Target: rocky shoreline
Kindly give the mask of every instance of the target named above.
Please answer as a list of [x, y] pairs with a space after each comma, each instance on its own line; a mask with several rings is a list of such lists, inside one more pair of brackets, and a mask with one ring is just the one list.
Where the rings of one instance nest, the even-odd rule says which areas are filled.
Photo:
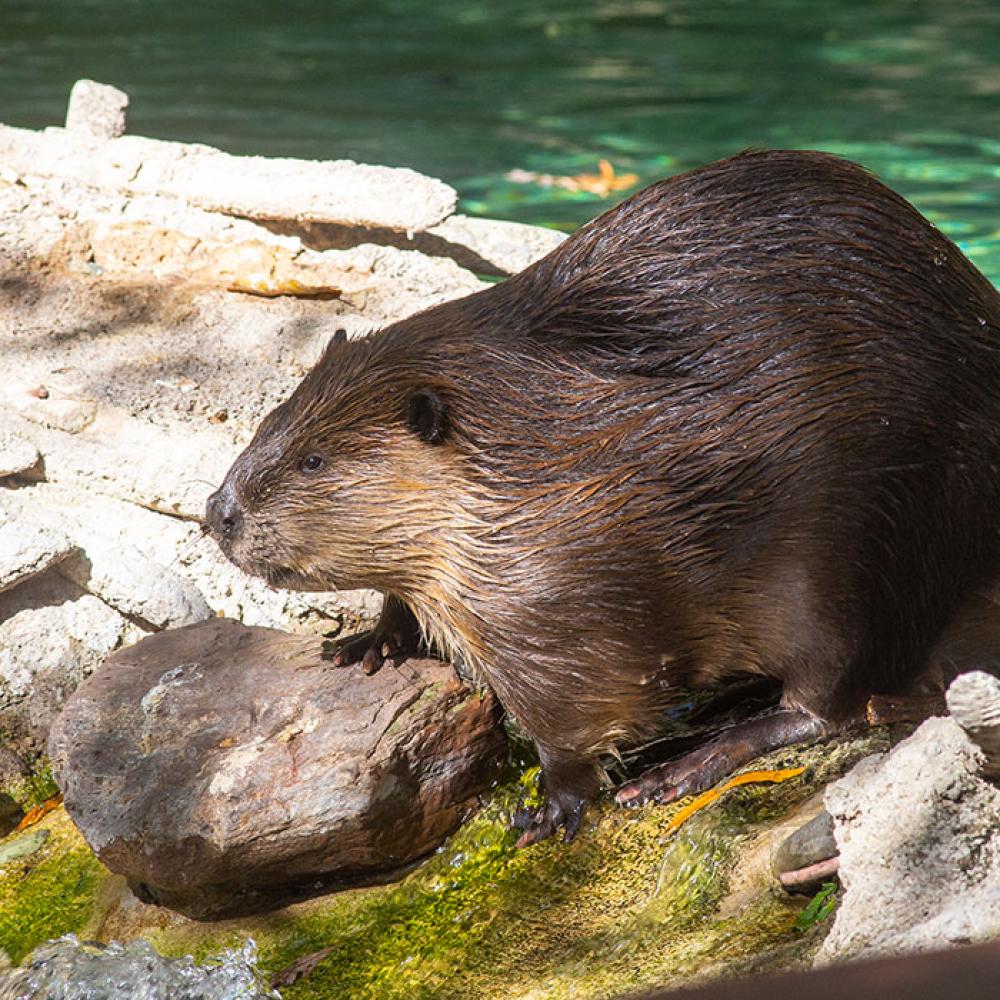
[[[376, 617], [381, 598], [370, 592], [309, 595], [273, 591], [229, 567], [196, 529], [206, 498], [265, 413], [287, 395], [337, 328], [353, 337], [483, 285], [481, 278], [454, 261], [471, 258], [493, 276], [513, 272], [562, 240], [559, 233], [455, 215], [456, 193], [445, 184], [409, 171], [353, 164], [233, 157], [208, 148], [116, 135], [125, 95], [100, 85], [80, 84], [65, 128], [34, 132], [0, 126], [0, 334], [5, 373], [0, 398], [0, 722], [15, 752], [33, 756], [42, 749], [48, 725], [71, 690], [111, 652], [156, 631], [222, 614], [253, 624], [316, 634], [355, 630]], [[316, 249], [317, 232], [326, 245], [335, 238], [348, 249]]]

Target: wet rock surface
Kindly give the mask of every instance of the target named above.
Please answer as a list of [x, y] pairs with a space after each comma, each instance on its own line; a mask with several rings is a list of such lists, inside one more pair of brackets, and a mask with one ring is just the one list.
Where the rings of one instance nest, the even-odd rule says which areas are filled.
[[470, 813], [497, 774], [507, 746], [494, 698], [464, 688], [447, 663], [411, 660], [368, 677], [356, 668], [337, 669], [321, 659], [319, 641], [217, 619], [156, 635], [114, 655], [79, 688], [52, 729], [49, 748], [68, 811], [100, 858], [113, 871], [126, 875], [141, 897], [200, 916], [247, 912], [320, 889], [376, 879], [430, 852]]
[[216, 959], [197, 964], [191, 958], [173, 959], [160, 956], [146, 942], [136, 941], [125, 945], [114, 943], [107, 947], [81, 942], [72, 934], [35, 949], [22, 968], [0, 973], [0, 1000], [27, 1000], [44, 997], [48, 1000], [206, 1000], [280, 1000], [280, 994], [268, 988], [264, 978], [256, 968], [256, 951], [251, 942], [239, 951], [229, 951]]
[[834, 876], [839, 866], [838, 849], [834, 834], [833, 818], [824, 810], [814, 817], [783, 840], [774, 853], [771, 862], [772, 871], [787, 891], [812, 893], [825, 881]]

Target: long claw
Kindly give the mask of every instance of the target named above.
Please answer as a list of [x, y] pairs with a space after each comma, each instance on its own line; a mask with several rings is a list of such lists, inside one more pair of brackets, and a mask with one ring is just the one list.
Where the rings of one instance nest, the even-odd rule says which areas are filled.
[[541, 820], [534, 823], [519, 837], [516, 843], [516, 847], [523, 848], [547, 839], [553, 835], [555, 828], [552, 823], [548, 818], [542, 818]]
[[366, 651], [362, 660], [362, 670], [367, 675], [372, 675], [380, 669], [384, 662], [383, 657], [374, 645]]
[[580, 830], [584, 809], [582, 804], [571, 811], [565, 818], [564, 822], [563, 843], [570, 843], [576, 836]]
[[413, 614], [403, 603], [390, 595], [386, 599], [380, 619], [374, 629], [345, 639], [326, 656], [337, 667], [360, 663], [365, 675], [375, 674], [389, 657], [401, 663], [408, 656], [418, 655], [422, 650], [419, 627]]
[[561, 829], [563, 830], [562, 840], [566, 843], [571, 842], [579, 832], [586, 807], [586, 802], [582, 800], [565, 807], [551, 800], [537, 810], [521, 809], [517, 810], [512, 818], [512, 827], [524, 831], [515, 843], [519, 849], [552, 837]]

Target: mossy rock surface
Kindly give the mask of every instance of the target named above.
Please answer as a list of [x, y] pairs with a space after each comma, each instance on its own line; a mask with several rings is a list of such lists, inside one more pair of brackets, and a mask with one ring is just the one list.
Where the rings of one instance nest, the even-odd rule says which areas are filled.
[[[260, 949], [260, 965], [276, 971], [308, 953], [330, 949], [311, 974], [280, 990], [285, 998], [525, 998], [529, 1000], [611, 997], [637, 990], [760, 969], [775, 970], [799, 964], [817, 947], [823, 928], [805, 936], [793, 927], [805, 903], [775, 890], [765, 877], [749, 876], [747, 866], [777, 822], [863, 755], [886, 745], [871, 736], [810, 749], [782, 751], [754, 763], [755, 769], [806, 766], [805, 774], [780, 784], [749, 785], [732, 790], [673, 834], [667, 829], [679, 806], [620, 810], [608, 804], [592, 810], [582, 832], [571, 845], [552, 840], [518, 852], [508, 827], [511, 810], [532, 789], [533, 773], [504, 788], [439, 851], [398, 884], [325, 896], [256, 918], [201, 924], [103, 892], [118, 902], [98, 904], [102, 871], [77, 840], [63, 839], [61, 863], [47, 844], [62, 885], [78, 886], [75, 908], [60, 903], [66, 919], [39, 919], [31, 943], [85, 926], [97, 937], [144, 936], [165, 954], [207, 957], [254, 937]], [[28, 880], [12, 885], [7, 871], [0, 873], [4, 928]], [[53, 897], [40, 888], [30, 905], [43, 915]], [[70, 826], [59, 814], [46, 822]]]

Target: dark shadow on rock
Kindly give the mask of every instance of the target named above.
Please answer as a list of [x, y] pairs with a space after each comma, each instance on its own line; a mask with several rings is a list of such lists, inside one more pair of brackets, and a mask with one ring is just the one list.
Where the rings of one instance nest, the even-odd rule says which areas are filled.
[[374, 244], [406, 250], [415, 250], [432, 257], [443, 257], [476, 274], [500, 277], [507, 277], [507, 272], [469, 248], [429, 232], [418, 232], [410, 236], [406, 233], [382, 228], [369, 228], [328, 223], [254, 220], [277, 235], [298, 237], [304, 245], [313, 250], [348, 250], [363, 244]]
[[911, 1000], [995, 1000], [1000, 980], [1000, 942], [979, 946], [954, 948], [944, 951], [835, 966], [823, 969], [790, 973], [782, 976], [761, 976], [675, 991], [664, 991], [633, 996], [631, 1000], [772, 1000], [784, 997], [807, 997], [811, 1000], [881, 1000], [903, 996]]

